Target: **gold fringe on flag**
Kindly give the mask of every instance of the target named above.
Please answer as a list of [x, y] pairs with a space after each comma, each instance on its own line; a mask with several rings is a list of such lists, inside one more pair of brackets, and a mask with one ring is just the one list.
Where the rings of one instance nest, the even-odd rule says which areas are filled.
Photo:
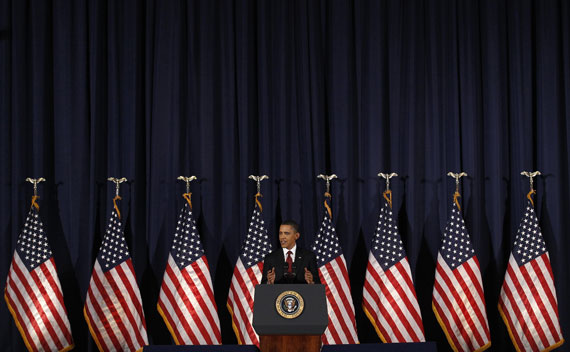
[[114, 207], [117, 213], [119, 219], [121, 219], [121, 215], [116, 201], [123, 199], [118, 195], [116, 195], [113, 199]]
[[191, 201], [191, 197], [192, 193], [190, 192], [186, 193], [183, 194], [184, 199], [188, 202], [188, 203], [189, 204], [191, 211], [193, 207]]
[[387, 190], [383, 192], [383, 197], [385, 198], [389, 205], [392, 210], [392, 192], [391, 190]]
[[534, 208], [534, 203], [532, 197], [533, 194], [536, 194], [536, 191], [533, 189], [531, 189], [527, 195], [527, 197], [531, 203]]
[[263, 197], [261, 193], [259, 191], [255, 196], [255, 201], [258, 206], [260, 210], [261, 213], [262, 211], [262, 205], [258, 198], [261, 197]]
[[39, 206], [37, 202], [35, 201], [40, 197], [36, 195], [34, 195], [33, 197], [32, 195], [31, 207], [35, 207], [38, 212], [39, 210]]
[[461, 196], [459, 192], [457, 190], [454, 194], [454, 201], [459, 211], [461, 210], [460, 203], [459, 205], [458, 198]]
[[[332, 221], [332, 211], [327, 201], [327, 199], [325, 199], [324, 203], [325, 209], [326, 207], [328, 214], [329, 212], [329, 216], [331, 219]], [[330, 193], [329, 192], [325, 192], [325, 197], [328, 198], [329, 202], [332, 197]]]

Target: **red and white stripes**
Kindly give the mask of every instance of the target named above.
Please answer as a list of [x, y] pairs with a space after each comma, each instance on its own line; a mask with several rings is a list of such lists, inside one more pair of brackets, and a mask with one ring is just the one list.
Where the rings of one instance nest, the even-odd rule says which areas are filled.
[[5, 299], [23, 337], [29, 351], [66, 351], [73, 348], [73, 343], [70, 326], [63, 300], [62, 290], [57, 275], [53, 258], [46, 261], [29, 272], [16, 251], [15, 251], [8, 277], [5, 293]]
[[432, 307], [437, 318], [445, 333], [449, 343], [455, 351], [482, 351], [490, 346], [490, 334], [487, 319], [483, 289], [479, 265], [475, 255], [459, 266], [452, 270], [443, 259], [440, 252], [438, 258], [433, 292]]
[[98, 260], [96, 260], [84, 308], [84, 313], [93, 337], [101, 351], [135, 351], [148, 344], [146, 328], [139, 289], [137, 284], [133, 267], [130, 258], [107, 272], [103, 272]]
[[563, 340], [560, 328], [555, 287], [548, 252], [541, 255], [519, 267], [515, 259], [511, 253], [499, 300], [499, 310], [508, 329], [514, 344], [518, 351], [540, 351], [549, 350], [561, 344]]
[[259, 339], [252, 326], [253, 314], [253, 308], [254, 288], [262, 280], [263, 261], [259, 262], [247, 269], [243, 265], [241, 258], [239, 258], [235, 267], [228, 296], [227, 306], [232, 316], [232, 324], [237, 337], [240, 344], [253, 344], [259, 346]]
[[180, 270], [173, 257], [170, 254], [164, 276], [159, 298], [158, 308], [175, 340], [177, 345], [202, 345], [221, 344], [220, 324], [215, 301], [208, 263], [204, 255], [184, 268]]
[[327, 301], [327, 306], [329, 318], [329, 323], [322, 337], [323, 344], [353, 344], [358, 342], [355, 319], [355, 313], [352, 299], [347, 267], [344, 257], [345, 256], [341, 255], [319, 267], [319, 274], [321, 282], [325, 285]]
[[363, 309], [374, 325], [383, 342], [388, 343], [419, 342], [425, 341], [422, 319], [415, 291], [411, 277], [411, 273], [408, 261], [405, 257], [385, 271], [381, 267], [374, 255], [370, 253], [365, 279], [363, 294]]

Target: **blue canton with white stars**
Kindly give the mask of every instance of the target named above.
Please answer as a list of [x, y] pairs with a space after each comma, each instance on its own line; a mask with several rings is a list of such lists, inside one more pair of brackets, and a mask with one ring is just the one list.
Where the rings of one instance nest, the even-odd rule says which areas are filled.
[[372, 246], [371, 250], [376, 259], [384, 271], [388, 270], [392, 266], [401, 260], [406, 256], [397, 226], [394, 221], [392, 211], [386, 201], [381, 210], [375, 234], [372, 242]]
[[445, 228], [440, 253], [447, 264], [453, 270], [475, 255], [475, 253], [465, 226], [465, 223], [459, 210], [454, 202], [452, 206], [452, 214]]
[[319, 267], [326, 264], [342, 254], [342, 252], [336, 231], [332, 224], [328, 211], [325, 208], [325, 215], [322, 222], [316, 239], [312, 249], [317, 258], [317, 264]]
[[194, 219], [193, 220], [192, 212], [188, 204], [185, 204], [180, 214], [175, 233], [174, 239], [172, 244], [171, 253], [180, 270], [184, 268], [204, 255], [204, 253]]
[[28, 270], [31, 271], [52, 257], [52, 253], [48, 243], [46, 235], [43, 229], [43, 225], [40, 219], [36, 208], [32, 208], [27, 216], [24, 228], [17, 241], [16, 251]]
[[245, 242], [241, 251], [240, 258], [245, 268], [247, 269], [256, 264], [264, 260], [264, 257], [272, 251], [272, 246], [260, 212], [257, 205], [255, 205]]
[[98, 260], [103, 272], [105, 272], [119, 265], [130, 258], [129, 252], [123, 232], [121, 223], [115, 210], [113, 209], [111, 217], [108, 223], [105, 236], [98, 256]]
[[513, 255], [519, 266], [521, 266], [538, 257], [546, 252], [546, 245], [541, 233], [538, 222], [538, 220], [533, 207], [528, 201], [524, 218], [519, 226], [512, 251]]

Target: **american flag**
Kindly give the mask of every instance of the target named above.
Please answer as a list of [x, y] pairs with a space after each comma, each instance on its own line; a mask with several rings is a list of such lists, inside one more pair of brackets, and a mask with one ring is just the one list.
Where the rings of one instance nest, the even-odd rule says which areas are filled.
[[220, 325], [218, 315], [208, 263], [203, 249], [190, 206], [186, 203], [180, 214], [162, 283], [158, 304], [158, 309], [163, 318], [177, 345], [188, 345], [221, 344]]
[[236, 264], [233, 275], [228, 296], [227, 306], [232, 318], [232, 323], [237, 339], [240, 344], [254, 344], [259, 346], [259, 339], [252, 326], [254, 287], [262, 280], [263, 264], [264, 257], [272, 251], [272, 245], [267, 232], [264, 222], [261, 218], [261, 213], [256, 203], [250, 222], [247, 236]]
[[68, 351], [74, 347], [70, 326], [63, 300], [63, 296], [52, 253], [49, 244], [36, 208], [32, 207], [26, 219], [24, 227], [18, 239], [8, 276], [4, 296], [10, 311], [29, 351]]
[[499, 299], [499, 311], [507, 327], [514, 345], [518, 351], [549, 351], [561, 345], [564, 341], [561, 333], [554, 280], [546, 245], [541, 233], [533, 206], [528, 202], [525, 214], [519, 226], [510, 257]]
[[115, 210], [113, 211], [107, 227], [105, 236], [95, 263], [84, 307], [84, 314], [91, 333], [100, 351], [135, 351], [148, 344], [146, 326], [139, 289], [137, 284], [134, 270], [124, 235], [121, 223]]
[[454, 351], [482, 351], [491, 346], [489, 329], [487, 319], [480, 267], [460, 212], [455, 202], [452, 206], [452, 213], [446, 225], [438, 255], [432, 301], [432, 307], [438, 321], [444, 331], [449, 343]]
[[410, 268], [397, 226], [394, 221], [392, 210], [386, 201], [380, 211], [378, 223], [372, 243], [366, 272], [363, 293], [363, 310], [374, 326], [381, 340], [386, 343], [419, 342], [425, 341], [422, 319], [412, 279]]
[[329, 319], [327, 328], [322, 336], [322, 340], [323, 344], [353, 344], [358, 343], [354, 307], [352, 299], [347, 267], [346, 262], [339, 241], [336, 231], [332, 224], [328, 210], [325, 210], [325, 215], [318, 234], [312, 249], [316, 254], [320, 280], [325, 286]]

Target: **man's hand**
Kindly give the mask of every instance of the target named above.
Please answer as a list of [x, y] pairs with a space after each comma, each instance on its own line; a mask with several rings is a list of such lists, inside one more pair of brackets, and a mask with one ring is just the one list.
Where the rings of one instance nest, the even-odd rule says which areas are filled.
[[305, 276], [304, 274], [305, 281], [309, 284], [314, 284], [313, 277], [312, 273], [306, 267], [304, 268], [305, 272]]
[[272, 269], [268, 271], [267, 276], [267, 284], [274, 284], [275, 276], [275, 268], [273, 267]]

